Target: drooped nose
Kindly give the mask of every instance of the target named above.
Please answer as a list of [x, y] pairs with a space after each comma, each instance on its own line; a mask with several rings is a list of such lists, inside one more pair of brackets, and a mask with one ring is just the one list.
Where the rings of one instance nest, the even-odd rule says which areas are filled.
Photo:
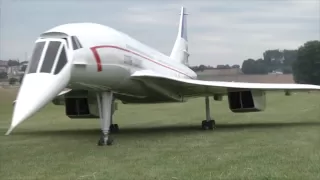
[[15, 104], [11, 125], [9, 129], [6, 134], [7, 135], [19, 124], [33, 115], [47, 104], [53, 100], [68, 84], [70, 79], [71, 69], [71, 64], [68, 60], [68, 53], [65, 45], [62, 40], [45, 40], [37, 43], [25, 74], [20, 88], [17, 97]]

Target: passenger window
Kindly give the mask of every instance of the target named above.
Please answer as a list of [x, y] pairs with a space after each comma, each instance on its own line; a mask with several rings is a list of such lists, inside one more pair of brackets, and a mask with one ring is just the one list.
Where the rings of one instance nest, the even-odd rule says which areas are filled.
[[48, 47], [48, 48], [45, 55], [40, 72], [50, 73], [52, 70], [53, 65], [57, 55], [58, 50], [61, 44], [61, 42], [57, 41], [50, 41]]
[[27, 72], [26, 70], [27, 74], [33, 73], [36, 73], [39, 63], [42, 53], [44, 48], [45, 42], [40, 42], [36, 43], [31, 59], [29, 63], [29, 64]]
[[60, 58], [59, 56], [58, 62], [55, 69], [54, 73], [55, 75], [59, 73], [65, 65], [67, 62], [67, 57], [66, 53], [65, 48], [62, 48], [62, 50], [60, 54]]

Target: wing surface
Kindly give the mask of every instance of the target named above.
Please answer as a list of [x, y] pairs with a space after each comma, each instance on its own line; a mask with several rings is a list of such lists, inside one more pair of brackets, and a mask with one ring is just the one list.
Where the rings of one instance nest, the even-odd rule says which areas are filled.
[[292, 92], [297, 91], [303, 91], [320, 90], [320, 86], [307, 84], [289, 84], [267, 83], [257, 83], [235, 82], [213, 81], [209, 81], [190, 79], [181, 78], [166, 76], [162, 75], [150, 70], [140, 70], [142, 71], [137, 71], [130, 76], [134, 79], [139, 80], [145, 83], [152, 83], [162, 87], [166, 87], [182, 95], [187, 96], [202, 96], [216, 94], [226, 94], [230, 91], [245, 90], [253, 90], [276, 91], [283, 91], [287, 90]]

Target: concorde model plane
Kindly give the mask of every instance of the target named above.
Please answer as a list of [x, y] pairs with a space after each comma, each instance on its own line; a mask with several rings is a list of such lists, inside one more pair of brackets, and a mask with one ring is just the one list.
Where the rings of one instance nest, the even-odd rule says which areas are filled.
[[205, 118], [202, 122], [202, 129], [215, 129], [215, 121], [210, 117], [209, 96], [216, 100], [221, 100], [223, 96], [227, 96], [230, 110], [235, 113], [244, 112], [256, 112], [263, 111], [266, 106], [266, 91], [301, 91], [320, 90], [320, 86], [304, 84], [279, 84], [209, 81], [198, 80], [196, 73], [188, 67], [188, 59], [189, 55], [188, 46], [186, 12], [182, 6], [180, 17], [177, 37], [170, 55], [166, 55], [136, 40], [129, 36], [110, 27], [94, 23], [74, 23], [59, 25], [39, 35], [36, 41], [32, 56], [29, 63], [15, 102], [12, 120], [6, 135], [10, 134], [14, 128], [25, 120], [29, 118], [51, 101], [56, 105], [65, 105], [65, 114], [70, 118], [93, 118], [100, 119], [102, 134], [98, 141], [98, 145], [111, 145], [113, 141], [109, 134], [113, 131], [118, 131], [118, 124], [113, 124], [112, 115], [115, 100], [120, 101], [125, 104], [150, 104], [180, 102], [186, 102], [189, 98], [203, 97], [205, 101]]

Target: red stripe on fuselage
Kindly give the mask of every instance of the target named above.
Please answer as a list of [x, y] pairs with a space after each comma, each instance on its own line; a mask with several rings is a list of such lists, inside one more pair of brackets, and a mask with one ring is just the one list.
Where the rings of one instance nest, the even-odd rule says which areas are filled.
[[187, 76], [188, 77], [192, 79], [194, 79], [193, 78], [184, 73], [183, 73], [178, 70], [172, 68], [166, 65], [160, 63], [156, 61], [139, 54], [130, 50], [122, 48], [117, 46], [107, 45], [100, 45], [102, 46], [97, 46], [91, 47], [91, 49], [95, 57], [97, 64], [98, 71], [100, 71], [102, 70], [101, 61], [100, 57], [97, 51], [97, 49], [102, 48], [113, 48], [128, 52], [133, 54], [150, 61], [164, 67], [172, 70]]
[[98, 73], [100, 71], [102, 71], [102, 69], [101, 60], [99, 55], [97, 51], [97, 47], [91, 47], [91, 49], [95, 58], [97, 65], [97, 69]]

